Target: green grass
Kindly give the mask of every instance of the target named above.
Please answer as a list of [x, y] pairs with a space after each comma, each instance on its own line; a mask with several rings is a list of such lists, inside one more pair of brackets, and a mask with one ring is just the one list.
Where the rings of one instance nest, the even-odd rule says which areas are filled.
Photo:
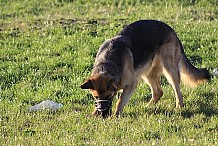
[[[163, 78], [162, 85], [165, 94], [157, 104], [149, 108], [145, 106], [151, 96], [149, 87], [142, 82], [124, 110], [122, 118], [113, 118], [103, 119], [86, 117], [93, 110], [94, 102], [88, 91], [79, 89], [80, 84], [90, 75], [97, 50], [104, 40], [114, 36], [127, 24], [140, 19], [157, 19], [165, 22], [174, 28], [185, 47], [185, 51], [188, 57], [195, 66], [207, 68], [211, 71], [218, 68], [218, 41], [217, 37], [218, 31], [218, 3], [214, 0], [205, 1], [185, 0], [156, 1], [128, 0], [108, 0], [95, 0], [87, 2], [83, 0], [12, 0], [0, 0], [0, 145], [218, 145], [218, 78], [213, 77], [210, 83], [204, 84], [193, 90], [182, 85], [182, 92], [184, 97], [185, 107], [180, 110], [175, 110], [175, 97], [171, 87]], [[32, 113], [28, 111], [30, 106], [48, 99], [62, 103], [65, 107], [54, 113], [47, 111]]]

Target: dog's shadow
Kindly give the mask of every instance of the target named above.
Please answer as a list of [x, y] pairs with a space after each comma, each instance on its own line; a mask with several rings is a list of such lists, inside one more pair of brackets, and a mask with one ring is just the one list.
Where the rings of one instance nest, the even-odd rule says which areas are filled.
[[[212, 92], [210, 93], [203, 93], [199, 96], [202, 97], [202, 98], [196, 101], [194, 102], [196, 103], [189, 103], [195, 105], [190, 105], [181, 109], [169, 108], [162, 106], [155, 105], [150, 107], [146, 107], [139, 111], [135, 112], [130, 112], [126, 114], [128, 116], [136, 119], [143, 115], [143, 112], [145, 115], [145, 113], [149, 115], [164, 115], [168, 117], [173, 117], [171, 116], [177, 115], [181, 116], [184, 118], [191, 118], [198, 114], [202, 114], [206, 116], [207, 117], [218, 116], [218, 108], [213, 106], [215, 105], [214, 103], [216, 96], [216, 94]], [[150, 96], [146, 96], [145, 100], [142, 102], [146, 102], [144, 104], [148, 103], [149, 99]], [[195, 108], [189, 108], [189, 107], [193, 107], [191, 106], [195, 106]]]
[[205, 114], [205, 116], [209, 117], [214, 116], [218, 116], [218, 111], [217, 107], [215, 108], [213, 108], [214, 101], [217, 101], [213, 99], [217, 98], [216, 97], [216, 94], [213, 92], [209, 92], [211, 93], [202, 93], [200, 96], [204, 99], [197, 101], [198, 109], [197, 107], [196, 113], [201, 114], [199, 113]]

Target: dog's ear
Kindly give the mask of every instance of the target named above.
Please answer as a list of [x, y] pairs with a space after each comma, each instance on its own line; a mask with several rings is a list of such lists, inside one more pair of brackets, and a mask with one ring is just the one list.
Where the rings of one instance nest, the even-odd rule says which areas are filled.
[[83, 84], [82, 83], [80, 87], [83, 89], [93, 89], [94, 88], [92, 84], [91, 79], [86, 80]]
[[117, 91], [118, 89], [118, 87], [114, 79], [112, 78], [110, 79], [109, 79], [107, 87], [108, 90], [113, 91]]

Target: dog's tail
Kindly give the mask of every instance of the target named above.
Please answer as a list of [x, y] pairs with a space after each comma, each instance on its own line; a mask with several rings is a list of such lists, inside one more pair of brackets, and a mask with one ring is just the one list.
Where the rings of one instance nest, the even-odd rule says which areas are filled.
[[209, 81], [210, 79], [211, 78], [208, 70], [204, 68], [197, 68], [192, 65], [188, 60], [188, 59], [185, 54], [184, 51], [183, 47], [180, 41], [181, 54], [180, 65], [181, 65], [180, 68], [180, 73], [182, 82], [192, 87], [196, 87], [199, 84], [205, 81]]

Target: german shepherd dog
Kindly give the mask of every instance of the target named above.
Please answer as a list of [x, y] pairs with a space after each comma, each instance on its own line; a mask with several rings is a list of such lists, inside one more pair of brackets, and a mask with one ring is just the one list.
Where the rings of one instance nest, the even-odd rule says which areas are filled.
[[121, 95], [118, 99], [114, 115], [119, 116], [132, 95], [139, 81], [142, 79], [151, 87], [152, 97], [147, 105], [158, 102], [163, 93], [160, 83], [160, 78], [162, 74], [166, 77], [168, 81], [172, 86], [175, 93], [176, 101], [176, 109], [184, 106], [182, 94], [180, 90], [180, 80], [193, 87], [204, 81], [210, 80], [210, 74], [205, 68], [199, 69], [193, 66], [188, 60], [184, 52], [183, 47], [174, 30], [169, 26], [161, 21], [151, 20], [140, 20], [126, 26], [117, 36], [105, 41], [98, 51], [91, 77], [86, 80], [81, 86], [82, 89], [89, 89], [95, 100], [96, 106], [92, 114], [93, 115], [100, 115], [104, 117], [111, 115], [111, 111], [112, 101], [119, 90], [123, 90]]

